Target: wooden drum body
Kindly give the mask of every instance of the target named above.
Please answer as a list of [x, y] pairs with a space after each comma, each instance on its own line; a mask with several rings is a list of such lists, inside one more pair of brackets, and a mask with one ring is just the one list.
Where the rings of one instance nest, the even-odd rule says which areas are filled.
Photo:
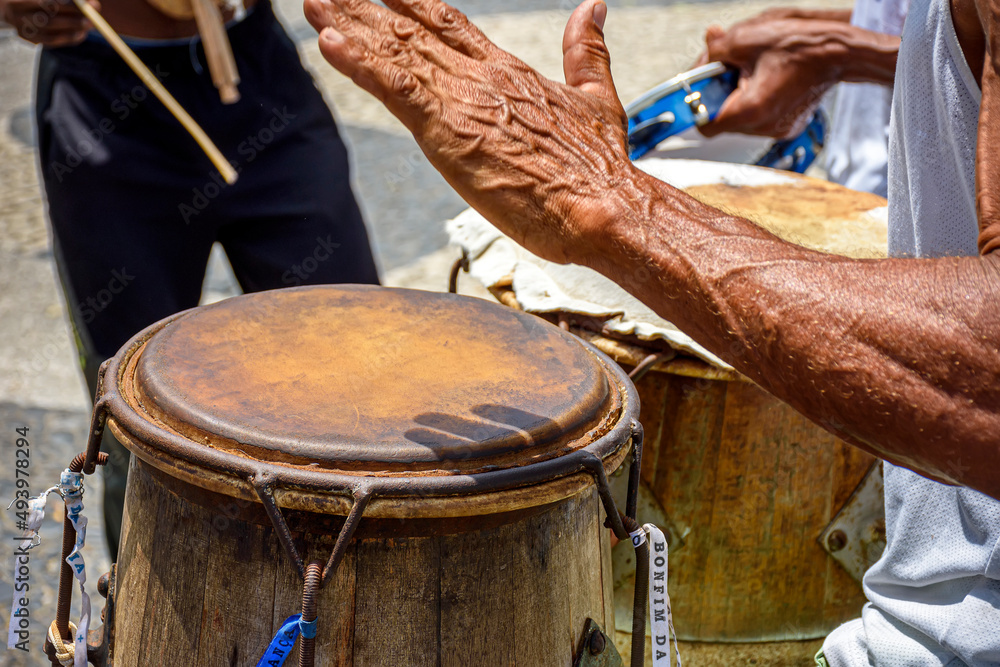
[[[447, 533], [410, 535], [398, 519], [360, 530], [333, 577], [320, 592], [316, 665], [570, 665], [588, 617], [610, 630], [613, 625], [610, 553], [598, 496], [592, 487], [537, 514], [488, 528], [469, 530], [468, 525], [446, 527]], [[253, 503], [224, 496], [207, 496], [203, 490], [184, 484], [133, 458], [119, 564], [115, 666], [183, 664], [182, 656], [197, 656], [189, 664], [253, 666], [284, 619], [300, 609], [302, 583], [283, 550], [265, 513]], [[344, 520], [306, 515], [297, 532], [302, 550], [325, 559]], [[285, 666], [297, 665], [297, 646]]]
[[[819, 645], [817, 641], [846, 620], [859, 616], [865, 599], [860, 585], [817, 541], [871, 469], [875, 458], [847, 445], [747, 379], [602, 276], [586, 268], [550, 264], [519, 248], [476, 214], [468, 211], [449, 223], [450, 238], [467, 252], [473, 274], [507, 305], [541, 315], [577, 334], [629, 369], [643, 365], [642, 379], [636, 379], [645, 434], [638, 519], [662, 524], [670, 542], [669, 591], [675, 628], [695, 664], [715, 664], [752, 657], [762, 664], [807, 664]], [[885, 200], [810, 178], [755, 167], [684, 160], [648, 160], [636, 164], [709, 204], [745, 216], [789, 240], [827, 252], [864, 257], [885, 256], [886, 232]], [[615, 547], [616, 617], [620, 640], [629, 629], [634, 564], [628, 545]]]
[[[823, 548], [818, 539], [874, 465], [872, 456], [844, 443], [752, 383], [691, 359], [677, 358], [657, 365], [636, 382], [646, 436], [643, 456], [640, 519], [663, 522], [671, 541], [669, 591], [678, 638], [692, 643], [682, 649], [697, 665], [750, 657], [768, 665], [799, 665], [819, 649], [819, 640], [844, 621], [858, 617], [866, 600], [860, 585]], [[632, 600], [634, 579], [631, 552], [616, 546], [614, 553], [617, 626], [623, 650], [630, 626], [623, 623]], [[648, 351], [583, 331], [579, 332], [625, 365], [637, 365]], [[752, 651], [740, 646], [753, 642]]]
[[107, 366], [101, 403], [113, 431], [132, 452], [116, 588], [114, 665], [255, 665], [284, 619], [300, 610], [303, 584], [294, 561], [326, 563], [340, 534], [352, 538], [318, 595], [317, 665], [572, 665], [588, 618], [611, 632], [614, 622], [608, 535], [595, 482], [628, 458], [638, 407], [633, 386], [607, 357], [539, 319], [479, 300], [420, 292], [343, 286], [293, 289], [243, 296], [176, 316], [137, 335]]

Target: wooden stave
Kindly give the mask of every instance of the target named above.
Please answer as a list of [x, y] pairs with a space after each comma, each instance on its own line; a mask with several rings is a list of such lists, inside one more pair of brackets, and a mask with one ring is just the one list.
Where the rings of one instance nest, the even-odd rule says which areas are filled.
[[[438, 664], [488, 664], [565, 665], [573, 663], [585, 621], [591, 617], [606, 629], [613, 627], [609, 541], [596, 488], [592, 487], [539, 513], [486, 529], [451, 534], [399, 538], [372, 536], [354, 541], [340, 568], [320, 594], [321, 631], [317, 641], [317, 665]], [[269, 526], [234, 517], [185, 498], [156, 478], [150, 466], [133, 456], [127, 493], [119, 572], [115, 662], [119, 666], [189, 663], [194, 664], [254, 664], [284, 618], [299, 610], [301, 582]], [[317, 557], [327, 557], [333, 537], [298, 533]], [[392, 578], [374, 576], [401, 568], [417, 579], [409, 587]], [[381, 596], [392, 595], [411, 612], [394, 616]], [[438, 564], [422, 570], [413, 564]]]

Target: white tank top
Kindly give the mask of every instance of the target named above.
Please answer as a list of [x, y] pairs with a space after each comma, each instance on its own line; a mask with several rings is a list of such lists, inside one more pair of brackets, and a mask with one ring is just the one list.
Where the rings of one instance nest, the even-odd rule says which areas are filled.
[[[864, 587], [870, 601], [859, 620], [842, 626], [827, 638], [823, 650], [831, 667], [869, 666], [914, 667], [968, 664], [973, 667], [1000, 666], [1000, 502], [973, 490], [935, 483], [909, 470], [885, 463], [887, 548], [882, 558], [865, 574]], [[912, 0], [904, 29], [895, 80], [890, 135], [889, 182], [889, 250], [893, 256], [976, 255], [978, 230], [974, 194], [974, 167], [980, 91], [962, 54], [953, 26], [948, 0]]]

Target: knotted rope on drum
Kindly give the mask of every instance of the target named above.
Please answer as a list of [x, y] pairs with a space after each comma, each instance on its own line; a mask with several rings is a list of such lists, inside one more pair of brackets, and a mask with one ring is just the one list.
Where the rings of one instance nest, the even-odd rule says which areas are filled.
[[[67, 510], [64, 518], [62, 552], [57, 601], [56, 619], [50, 624], [44, 649], [53, 665], [72, 665], [76, 662], [74, 642], [78, 627], [69, 621], [72, 603], [73, 580], [79, 577], [81, 592], [85, 599], [83, 603], [85, 620], [89, 620], [89, 600], [83, 587], [84, 574], [76, 575], [69, 561], [73, 555], [81, 573], [85, 572], [81, 555], [75, 549], [83, 546], [83, 541], [77, 544], [77, 530], [72, 509], [77, 511], [76, 519], [85, 530], [85, 521], [82, 517], [82, 504], [80, 500], [83, 492], [82, 479], [88, 453], [83, 452], [74, 457], [67, 470], [63, 472], [59, 491], [67, 505]], [[105, 465], [108, 460], [108, 454], [95, 452], [93, 458], [95, 465]], [[80, 646], [87, 646], [85, 637]]]
[[[75, 659], [75, 647], [73, 641], [64, 642], [60, 632], [57, 627], [57, 621], [53, 620], [48, 629], [47, 636], [48, 643], [53, 647], [54, 658], [61, 667], [72, 667]], [[77, 626], [71, 622], [68, 622], [68, 627], [71, 637], [76, 635], [77, 630]]]

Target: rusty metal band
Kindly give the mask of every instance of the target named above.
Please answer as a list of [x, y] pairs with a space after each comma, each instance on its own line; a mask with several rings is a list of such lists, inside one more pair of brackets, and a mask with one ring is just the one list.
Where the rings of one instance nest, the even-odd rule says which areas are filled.
[[[389, 477], [354, 475], [331, 471], [314, 471], [263, 462], [199, 444], [144, 419], [123, 397], [120, 390], [129, 360], [156, 332], [192, 311], [185, 311], [165, 321], [155, 324], [136, 335], [109, 363], [103, 394], [98, 402], [106, 413], [99, 421], [95, 414], [94, 424], [102, 427], [108, 416], [113, 417], [117, 426], [135, 438], [163, 453], [197, 467], [235, 476], [250, 484], [265, 469], [273, 475], [275, 487], [349, 496], [358, 484], [367, 484], [378, 497], [445, 496], [486, 493], [536, 485], [584, 471], [595, 473], [593, 465], [617, 452], [629, 442], [638, 413], [639, 403], [637, 392], [622, 370], [591, 345], [580, 341], [615, 381], [622, 396], [620, 418], [604, 435], [582, 448], [564, 455], [516, 468], [452, 475]], [[99, 450], [100, 439], [96, 426], [92, 431], [89, 449]]]

